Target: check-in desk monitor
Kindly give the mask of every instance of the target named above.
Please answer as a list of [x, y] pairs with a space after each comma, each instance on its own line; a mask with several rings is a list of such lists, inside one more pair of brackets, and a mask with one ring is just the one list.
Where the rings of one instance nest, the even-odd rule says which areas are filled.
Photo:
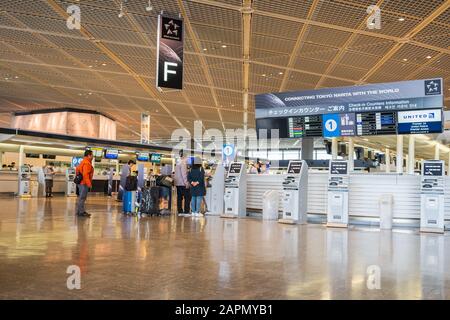
[[282, 184], [283, 191], [282, 194], [282, 204], [283, 210], [282, 217], [279, 221], [280, 223], [297, 224], [295, 223], [304, 224], [307, 222], [307, 209], [308, 177], [308, 166], [306, 162], [302, 160], [303, 161], [290, 161], [288, 167], [287, 174]]
[[444, 161], [436, 160], [422, 160], [421, 185], [421, 209], [420, 232], [429, 232], [444, 233], [444, 191], [445, 186], [444, 181]]
[[66, 187], [65, 192], [66, 190], [66, 196], [76, 196], [76, 183], [75, 185], [74, 180], [76, 173], [76, 169], [74, 168], [67, 168], [66, 173]]
[[206, 194], [207, 211], [206, 214], [209, 215], [220, 215], [224, 213], [224, 196], [225, 184], [224, 186], [225, 178], [225, 169], [220, 162], [211, 172], [212, 177], [210, 181], [210, 186]]
[[28, 197], [26, 196], [31, 196], [30, 184], [31, 174], [31, 169], [29, 166], [23, 165], [24, 166], [20, 166], [18, 173], [19, 177], [19, 196], [23, 196]]
[[348, 201], [349, 179], [348, 161], [344, 160], [331, 160], [329, 164], [328, 191], [327, 221], [327, 226], [336, 227], [348, 227]]
[[246, 216], [246, 202], [247, 190], [246, 175], [245, 164], [242, 162], [232, 162], [229, 167], [228, 173], [225, 182], [224, 205], [224, 213], [222, 217], [234, 218]]

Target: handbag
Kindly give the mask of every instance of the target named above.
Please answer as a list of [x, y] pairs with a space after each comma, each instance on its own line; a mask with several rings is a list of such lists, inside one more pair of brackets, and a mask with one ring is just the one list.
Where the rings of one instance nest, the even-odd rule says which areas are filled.
[[158, 186], [162, 186], [170, 188], [172, 187], [174, 180], [171, 176], [158, 176], [156, 179], [156, 183]]
[[83, 180], [83, 176], [79, 171], [75, 176], [73, 180], [73, 182], [77, 185], [81, 184], [81, 183]]

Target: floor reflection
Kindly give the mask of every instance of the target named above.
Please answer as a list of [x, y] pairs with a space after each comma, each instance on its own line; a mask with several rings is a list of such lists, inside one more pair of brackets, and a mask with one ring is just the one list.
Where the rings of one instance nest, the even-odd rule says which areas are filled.
[[[402, 232], [362, 228], [338, 229], [316, 224], [291, 226], [253, 218], [243, 219], [223, 219], [219, 217], [194, 218], [177, 216], [136, 218], [123, 216], [120, 204], [111, 199], [100, 197], [89, 197], [87, 209], [92, 215], [91, 219], [77, 218], [74, 214], [75, 198], [56, 197], [51, 199], [0, 199], [2, 210], [0, 217], [0, 298], [113, 299], [389, 299], [449, 299], [450, 259], [445, 254], [448, 250], [450, 239], [448, 235], [420, 234], [416, 231]], [[82, 291], [68, 290], [66, 286], [66, 268], [71, 265], [79, 265], [82, 275]], [[367, 286], [367, 267], [377, 265], [381, 273], [381, 290], [370, 290]]]

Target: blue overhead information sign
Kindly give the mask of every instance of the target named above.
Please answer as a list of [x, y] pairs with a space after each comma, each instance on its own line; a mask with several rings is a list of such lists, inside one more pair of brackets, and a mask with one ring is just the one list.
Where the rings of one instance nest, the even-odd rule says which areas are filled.
[[[322, 116], [321, 129], [318, 135], [314, 132], [314, 136], [320, 136], [320, 132], [326, 137], [349, 136], [355, 135], [392, 134], [397, 134], [397, 113], [405, 111], [435, 109], [443, 109], [443, 78], [428, 79], [335, 88], [328, 88], [296, 92], [274, 93], [255, 95], [255, 109], [256, 127], [258, 134], [260, 129], [279, 129], [279, 138], [292, 138], [305, 137], [302, 119], [313, 116]], [[431, 130], [437, 130], [438, 125], [433, 124]], [[414, 129], [411, 133], [420, 132]], [[333, 127], [336, 120], [337, 127]], [[402, 133], [405, 126], [402, 124]]]

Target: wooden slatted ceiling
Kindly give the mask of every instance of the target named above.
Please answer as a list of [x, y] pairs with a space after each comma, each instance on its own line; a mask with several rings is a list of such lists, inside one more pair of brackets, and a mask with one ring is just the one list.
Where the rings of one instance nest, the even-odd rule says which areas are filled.
[[[147, 0], [127, 0], [126, 17], [118, 18], [121, 0], [51, 1], [21, 0], [7, 0], [0, 3], [0, 110], [36, 109], [56, 106], [69, 105], [115, 113], [123, 125], [119, 132], [125, 136], [128, 128], [138, 126], [139, 113], [144, 111], [154, 115], [155, 124], [152, 130], [154, 137], [169, 137], [172, 127], [191, 126], [195, 119], [205, 119], [206, 127], [213, 125], [219, 128], [243, 127], [244, 102], [243, 97], [247, 79], [243, 65], [245, 48], [243, 43], [244, 27], [242, 10], [244, 3], [240, 0], [152, 0], [153, 12], [146, 12]], [[450, 0], [408, 1], [378, 1], [382, 11], [382, 30], [368, 30], [365, 25], [366, 7], [374, 3], [370, 0], [255, 0], [251, 2], [251, 34], [249, 42], [249, 127], [253, 127], [254, 94], [271, 91], [309, 89], [372, 82], [393, 81], [427, 77], [443, 77], [445, 81], [446, 104], [450, 98]], [[156, 14], [162, 10], [175, 14], [182, 13], [186, 23], [185, 46], [185, 87], [183, 92], [159, 92], [154, 90], [156, 41]], [[81, 7], [83, 32], [67, 29], [65, 8], [77, 1]]]

